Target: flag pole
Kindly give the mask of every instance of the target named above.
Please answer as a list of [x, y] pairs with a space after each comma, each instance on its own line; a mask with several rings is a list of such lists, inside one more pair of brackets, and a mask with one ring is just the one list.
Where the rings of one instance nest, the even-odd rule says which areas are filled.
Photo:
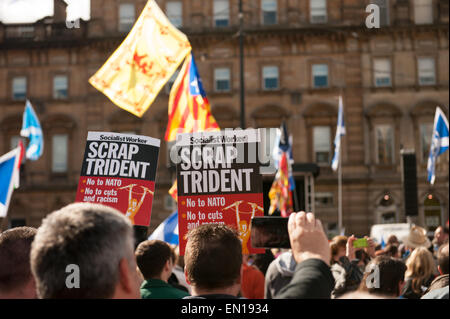
[[241, 129], [245, 129], [246, 125], [245, 116], [245, 92], [244, 63], [244, 45], [243, 22], [243, 17], [244, 19], [243, 13], [242, 0], [239, 0], [239, 47], [240, 69], [240, 123]]
[[339, 151], [339, 157], [338, 162], [339, 160], [338, 173], [338, 224], [339, 234], [342, 234], [343, 229], [342, 212], [342, 163], [341, 159], [342, 155], [341, 156], [341, 151]]

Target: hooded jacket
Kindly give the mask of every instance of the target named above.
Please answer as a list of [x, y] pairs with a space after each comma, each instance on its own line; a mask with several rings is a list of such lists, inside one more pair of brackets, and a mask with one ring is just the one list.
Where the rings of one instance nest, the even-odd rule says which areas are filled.
[[270, 264], [266, 273], [265, 280], [265, 284], [264, 295], [265, 299], [271, 299], [284, 287], [288, 285], [292, 278], [294, 274], [296, 266], [296, 262], [291, 252], [284, 252], [274, 260]]

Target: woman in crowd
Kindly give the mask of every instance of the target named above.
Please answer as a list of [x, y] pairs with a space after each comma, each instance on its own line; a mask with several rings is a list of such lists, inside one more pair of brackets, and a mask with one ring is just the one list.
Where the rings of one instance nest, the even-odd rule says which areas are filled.
[[409, 257], [406, 262], [407, 269], [405, 274], [406, 280], [402, 292], [402, 297], [408, 299], [419, 299], [428, 288], [434, 278], [433, 272], [435, 267], [435, 264], [431, 253], [426, 247], [419, 247], [414, 249], [414, 250]]

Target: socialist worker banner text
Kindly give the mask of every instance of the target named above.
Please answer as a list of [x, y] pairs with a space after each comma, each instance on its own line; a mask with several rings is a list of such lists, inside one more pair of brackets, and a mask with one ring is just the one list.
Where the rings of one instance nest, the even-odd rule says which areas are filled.
[[76, 197], [76, 202], [87, 202], [101, 204], [115, 208], [122, 212], [129, 218], [133, 225], [149, 226], [155, 187], [155, 180], [160, 140], [144, 136], [104, 132], [89, 132]]
[[184, 255], [187, 231], [202, 224], [209, 223], [226, 224], [236, 229], [242, 242], [244, 254], [263, 253], [264, 249], [256, 249], [251, 246], [250, 237], [251, 218], [264, 215], [262, 187], [262, 180], [256, 155], [260, 142], [259, 130], [229, 130], [218, 132], [206, 132], [178, 134], [176, 143], [178, 159], [177, 168], [178, 208], [180, 254]]

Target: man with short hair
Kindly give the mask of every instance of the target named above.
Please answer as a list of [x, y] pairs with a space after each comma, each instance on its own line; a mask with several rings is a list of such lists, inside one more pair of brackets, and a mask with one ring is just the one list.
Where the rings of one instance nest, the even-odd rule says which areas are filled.
[[175, 262], [175, 255], [171, 247], [165, 242], [158, 240], [147, 240], [140, 243], [135, 252], [137, 264], [145, 280], [142, 284], [140, 289], [142, 299], [180, 299], [190, 294], [175, 288], [168, 284], [168, 280], [172, 273]]
[[439, 250], [437, 255], [438, 259], [438, 269], [440, 276], [436, 277], [430, 285], [430, 286], [421, 299], [449, 299], [449, 244], [447, 243], [441, 246]]
[[36, 234], [36, 229], [32, 227], [27, 227], [23, 226], [7, 230], [0, 234], [0, 299], [32, 299], [36, 298], [36, 288], [34, 279], [31, 272], [30, 261], [30, 255], [31, 245]]
[[240, 289], [242, 257], [242, 245], [237, 232], [233, 229], [225, 225], [211, 224], [203, 224], [189, 232], [185, 252], [185, 273], [187, 282], [192, 286], [192, 296], [184, 299], [235, 299], [239, 293]]
[[96, 204], [84, 203], [74, 203], [48, 215], [43, 221], [41, 226], [38, 230], [31, 251], [31, 268], [36, 281], [38, 298], [102, 298], [135, 299], [140, 298], [139, 289], [141, 281], [138, 274], [134, 254], [134, 244], [133, 231], [130, 221], [120, 212], [112, 208]]

